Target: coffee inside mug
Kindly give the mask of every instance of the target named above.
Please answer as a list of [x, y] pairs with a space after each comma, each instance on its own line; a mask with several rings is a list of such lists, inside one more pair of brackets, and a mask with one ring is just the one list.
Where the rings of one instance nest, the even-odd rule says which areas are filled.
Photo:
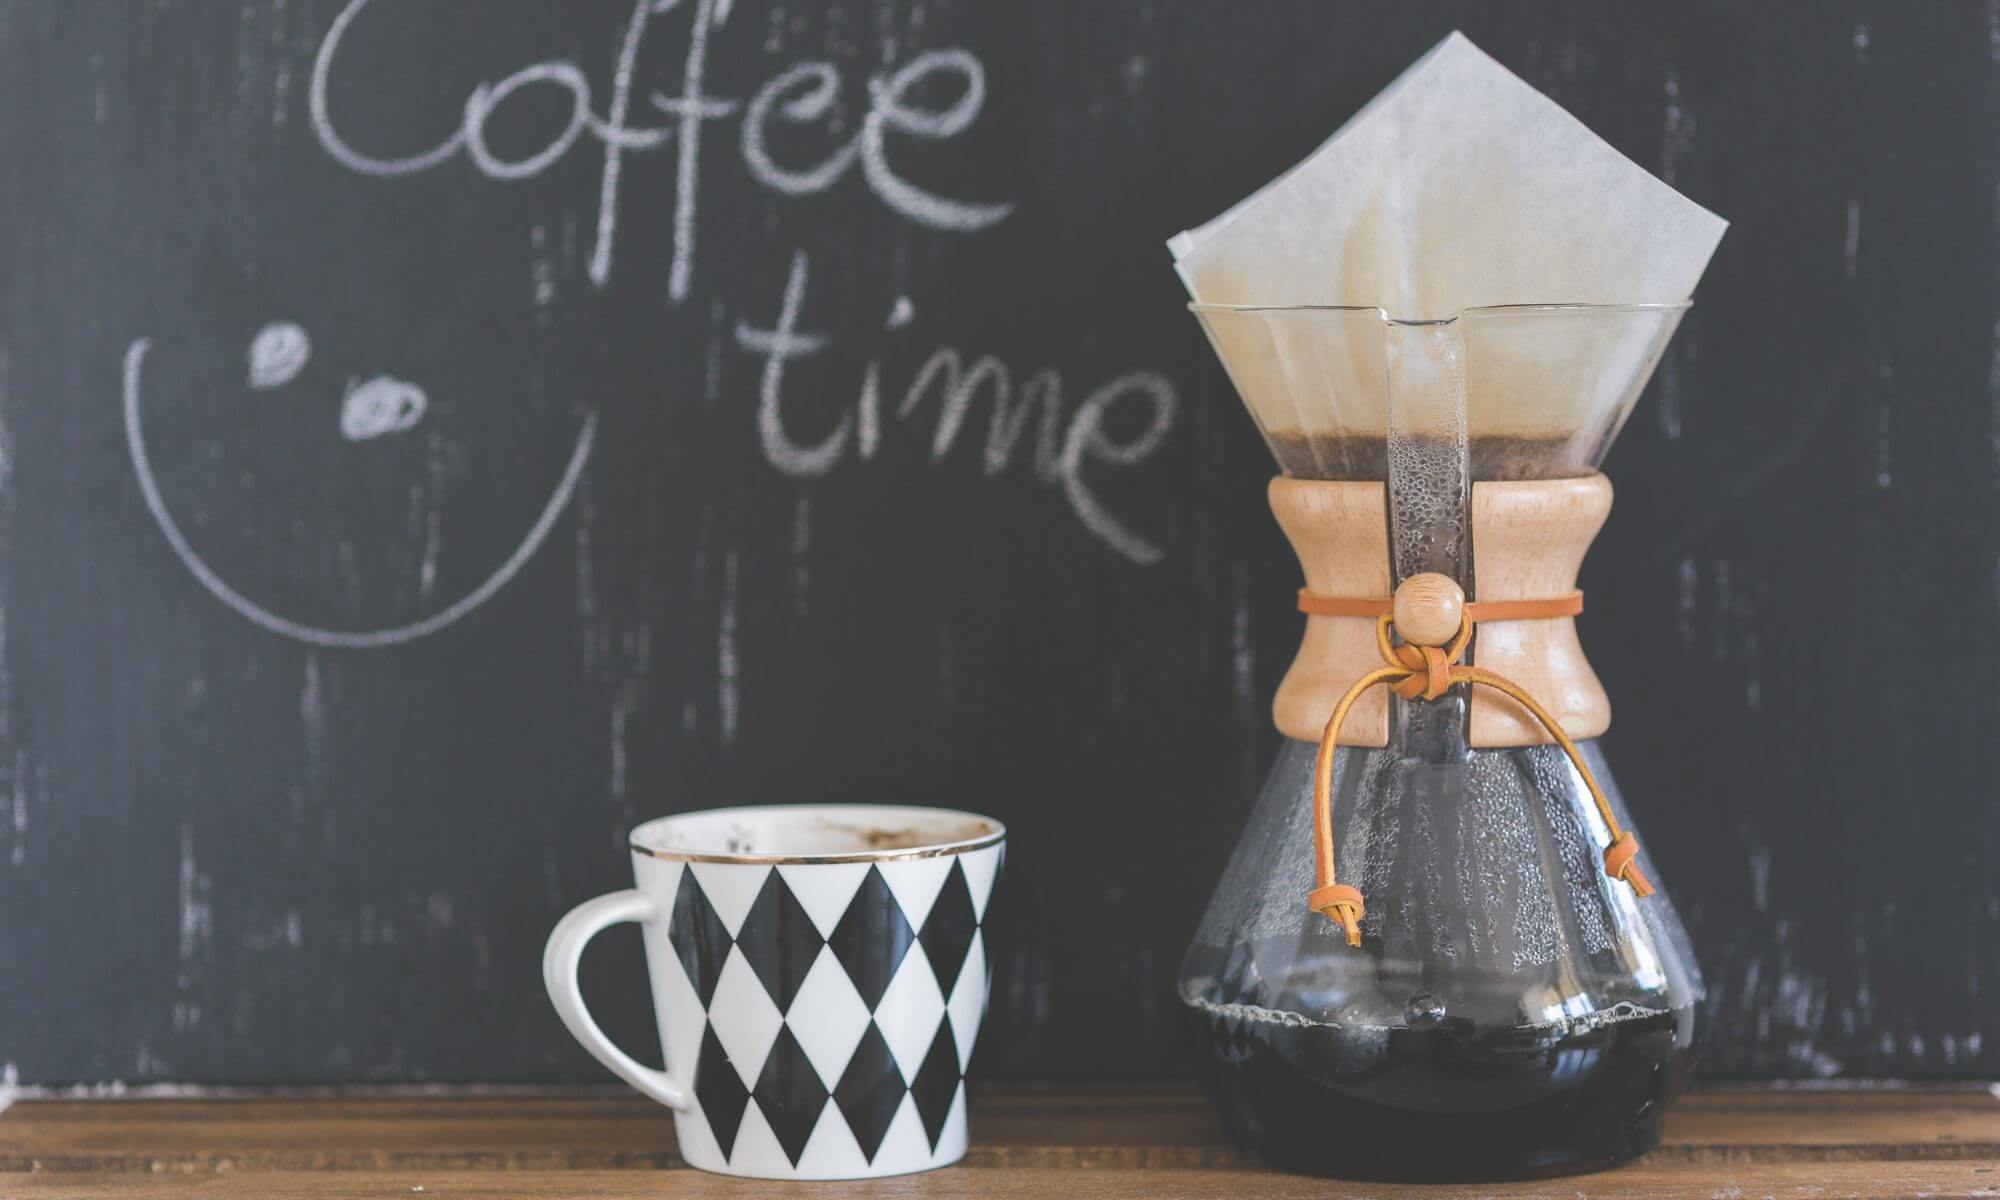
[[1004, 826], [990, 818], [948, 809], [883, 805], [776, 805], [708, 810], [659, 818], [638, 826], [630, 836], [633, 849], [658, 858], [688, 861], [764, 862], [821, 862], [866, 861], [957, 854], [996, 842], [1004, 836]]

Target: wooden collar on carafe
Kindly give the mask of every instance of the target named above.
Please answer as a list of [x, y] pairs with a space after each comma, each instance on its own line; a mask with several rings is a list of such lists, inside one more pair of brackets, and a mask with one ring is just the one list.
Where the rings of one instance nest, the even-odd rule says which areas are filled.
[[[1609, 511], [1609, 480], [1596, 474], [1579, 479], [1473, 484], [1470, 514], [1478, 601], [1468, 602], [1458, 583], [1439, 573], [1411, 576], [1390, 597], [1386, 486], [1380, 483], [1277, 479], [1270, 490], [1273, 509], [1307, 574], [1298, 605], [1309, 617], [1306, 639], [1273, 704], [1281, 732], [1318, 743], [1314, 772], [1315, 885], [1308, 906], [1340, 925], [1350, 945], [1359, 945], [1362, 896], [1335, 878], [1330, 799], [1333, 750], [1339, 744], [1385, 746], [1388, 709], [1380, 704], [1369, 715], [1371, 728], [1344, 737], [1360, 704], [1381, 683], [1408, 700], [1435, 700], [1460, 684], [1474, 692], [1468, 742], [1475, 746], [1558, 744], [1592, 796], [1611, 840], [1602, 855], [1606, 872], [1646, 896], [1652, 889], [1636, 863], [1637, 841], [1623, 829], [1571, 737], [1595, 737], [1609, 724], [1609, 705], [1576, 640], [1573, 619], [1583, 605], [1574, 580], [1581, 558]], [[1484, 625], [1478, 667], [1461, 662], [1477, 625]], [[1546, 708], [1537, 694], [1555, 699]]]

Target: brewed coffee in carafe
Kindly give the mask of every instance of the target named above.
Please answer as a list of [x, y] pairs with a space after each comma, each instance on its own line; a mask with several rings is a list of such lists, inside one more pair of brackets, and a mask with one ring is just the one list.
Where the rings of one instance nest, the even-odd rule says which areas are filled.
[[1355, 1178], [1501, 1178], [1589, 1170], [1649, 1150], [1692, 1062], [1700, 978], [1682, 926], [1638, 842], [1599, 745], [1610, 707], [1576, 636], [1576, 569], [1611, 505], [1611, 486], [1596, 470], [1687, 306], [1537, 306], [1473, 309], [1443, 321], [1401, 322], [1373, 309], [1193, 306], [1280, 465], [1270, 501], [1304, 568], [1305, 639], [1273, 705], [1284, 742], [1186, 956], [1179, 985], [1202, 1073], [1234, 1134], [1261, 1160], [1282, 1167]]

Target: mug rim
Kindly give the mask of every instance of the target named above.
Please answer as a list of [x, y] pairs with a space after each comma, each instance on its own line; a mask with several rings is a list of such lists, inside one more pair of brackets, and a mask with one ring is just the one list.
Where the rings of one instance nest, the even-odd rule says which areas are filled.
[[[958, 855], [998, 845], [1006, 839], [1006, 826], [995, 818], [963, 810], [921, 805], [834, 803], [803, 803], [721, 806], [659, 816], [637, 825], [628, 836], [628, 845], [634, 853], [665, 861], [757, 865], [868, 863], [920, 859]], [[880, 812], [884, 810], [960, 819], [990, 827], [975, 836], [905, 847], [812, 854], [676, 850], [646, 843], [641, 837], [649, 831], [678, 821], [727, 814], [779, 813], [783, 814]]]

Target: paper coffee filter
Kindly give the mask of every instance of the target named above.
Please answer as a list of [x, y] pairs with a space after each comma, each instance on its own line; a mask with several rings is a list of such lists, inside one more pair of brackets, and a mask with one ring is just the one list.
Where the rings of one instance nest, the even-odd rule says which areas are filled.
[[1530, 438], [1565, 444], [1564, 460], [1601, 457], [1649, 376], [1727, 224], [1634, 164], [1456, 32], [1424, 56], [1301, 163], [1213, 220], [1170, 240], [1177, 268], [1228, 374], [1289, 472], [1311, 473], [1285, 455], [1277, 435], [1309, 438], [1318, 460], [1352, 454], [1328, 439], [1387, 435], [1393, 420], [1400, 431], [1425, 436]]
[[[1452, 322], [1412, 324], [1387, 321], [1375, 309], [1197, 309], [1204, 330], [1281, 466], [1288, 474], [1319, 478], [1385, 478], [1390, 433], [1436, 441], [1470, 441], [1473, 478], [1553, 478], [1587, 473], [1598, 465], [1650, 377], [1683, 314], [1683, 305], [1475, 310]], [[1498, 439], [1515, 443], [1507, 463], [1480, 454]], [[1524, 457], [1532, 443], [1540, 459]]]

